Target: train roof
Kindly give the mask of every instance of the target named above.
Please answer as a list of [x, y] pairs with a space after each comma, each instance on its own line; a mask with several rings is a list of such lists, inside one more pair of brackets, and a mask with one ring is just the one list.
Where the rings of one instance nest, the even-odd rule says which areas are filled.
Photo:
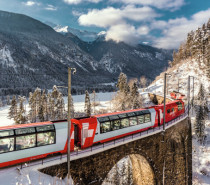
[[143, 109], [143, 108], [139, 109], [134, 109], [130, 110], [122, 111], [111, 113], [101, 114], [92, 116], [92, 117], [96, 117], [96, 118], [108, 116], [122, 114], [131, 112], [142, 111], [148, 112], [148, 109], [146, 108]]
[[42, 125], [53, 124], [53, 122], [49, 121], [45, 122], [41, 122], [35, 123], [23, 124], [13, 125], [0, 127], [0, 130], [13, 129], [21, 128], [26, 127], [33, 127]]

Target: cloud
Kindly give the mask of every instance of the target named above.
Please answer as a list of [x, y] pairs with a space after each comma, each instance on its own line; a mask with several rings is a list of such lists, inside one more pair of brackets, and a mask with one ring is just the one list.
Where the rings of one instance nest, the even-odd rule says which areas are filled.
[[86, 14], [81, 15], [78, 20], [80, 25], [88, 26], [92, 26], [103, 27], [105, 28], [119, 24], [125, 23], [127, 20], [136, 21], [143, 21], [150, 20], [156, 17], [157, 17], [161, 16], [155, 12], [152, 8], [148, 7], [142, 7], [138, 8], [132, 5], [129, 5], [125, 7], [120, 9], [120, 8], [107, 7], [107, 8], [100, 10], [95, 9], [91, 10]]
[[138, 44], [139, 36], [134, 26], [127, 24], [118, 24], [111, 27], [108, 30], [106, 34], [106, 40], [113, 40], [117, 42], [121, 42], [122, 41], [131, 45], [134, 45]]
[[[79, 24], [85, 26], [94, 26], [98, 27], [105, 28], [107, 29], [106, 36], [106, 40], [110, 40], [111, 39], [117, 42], [121, 42], [122, 41], [131, 45], [139, 44], [138, 43], [142, 36], [148, 34], [150, 30], [149, 30], [148, 26], [144, 25], [145, 22], [153, 20], [155, 17], [159, 17], [160, 15], [155, 12], [152, 8], [148, 7], [136, 7], [133, 5], [127, 5], [127, 6], [120, 8], [108, 7], [100, 10], [96, 9], [88, 10], [90, 11], [86, 14], [81, 15], [78, 20]], [[133, 26], [131, 22], [137, 22], [138, 24], [142, 21], [143, 25], [138, 27]]]
[[[173, 19], [168, 20], [167, 22], [165, 21], [155, 21], [151, 24], [151, 28], [154, 29], [161, 29], [162, 31], [163, 36], [155, 39], [153, 45], [153, 46], [161, 48], [171, 49], [178, 48], [181, 42], [183, 42], [187, 37], [187, 33], [191, 31], [192, 30], [196, 30], [197, 28], [202, 26], [202, 24], [207, 23], [210, 13], [210, 9], [208, 9], [204, 11], [201, 11], [193, 15], [192, 15], [190, 19], [185, 18], [185, 17]], [[160, 24], [161, 23], [163, 27], [162, 28], [156, 25]]]
[[39, 7], [40, 3], [33, 1], [28, 1], [26, 2], [22, 2], [22, 4], [24, 4], [26, 6], [31, 6], [38, 5]]
[[52, 11], [56, 11], [57, 9], [58, 8], [52, 5], [46, 5], [48, 6], [44, 8], [47, 10]]
[[65, 3], [70, 4], [75, 4], [76, 5], [81, 3], [85, 1], [86, 2], [94, 3], [98, 3], [103, 0], [64, 0]]
[[117, 3], [122, 2], [120, 3], [129, 4], [136, 5], [151, 6], [161, 9], [168, 9], [172, 11], [176, 10], [183, 6], [184, 4], [185, 6], [185, 4], [184, 0], [110, 0], [110, 2]]
[[72, 15], [77, 16], [78, 17], [82, 15], [83, 13], [80, 12], [76, 10], [72, 10]]

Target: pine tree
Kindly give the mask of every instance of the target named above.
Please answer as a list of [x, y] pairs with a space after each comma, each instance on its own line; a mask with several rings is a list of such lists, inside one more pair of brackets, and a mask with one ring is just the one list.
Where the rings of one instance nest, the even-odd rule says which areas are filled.
[[126, 74], [125, 74], [121, 72], [118, 78], [118, 80], [117, 87], [118, 87], [120, 92], [125, 92], [127, 89], [127, 78]]
[[9, 120], [10, 119], [14, 119], [17, 115], [17, 102], [15, 94], [12, 99], [11, 104], [8, 115]]
[[130, 160], [128, 160], [128, 164], [127, 173], [127, 184], [132, 185], [133, 185], [133, 175], [131, 165]]
[[87, 116], [91, 116], [91, 106], [89, 94], [87, 90], [85, 92], [85, 109], [84, 107], [86, 115]]
[[205, 134], [205, 120], [208, 114], [207, 100], [206, 95], [206, 94], [203, 84], [201, 84], [200, 87], [198, 95], [196, 102], [197, 103], [196, 112], [196, 118], [194, 126], [195, 132], [197, 136], [201, 142], [202, 143], [203, 138]]
[[26, 99], [27, 98], [23, 97], [19, 96], [18, 100], [19, 98], [19, 108], [17, 112], [17, 117], [16, 115], [15, 120], [16, 124], [25, 124], [27, 122], [26, 111], [23, 104]]
[[45, 120], [44, 117], [44, 107], [42, 103], [39, 108], [38, 115], [39, 121], [42, 122]]
[[48, 107], [47, 96], [45, 92], [45, 90], [43, 90], [41, 98], [42, 105], [43, 107], [43, 111], [44, 121], [48, 121], [49, 116], [48, 113]]
[[57, 119], [59, 120], [64, 119], [64, 116], [65, 106], [63, 98], [62, 93], [59, 92], [57, 100], [57, 105], [56, 103], [57, 111]]

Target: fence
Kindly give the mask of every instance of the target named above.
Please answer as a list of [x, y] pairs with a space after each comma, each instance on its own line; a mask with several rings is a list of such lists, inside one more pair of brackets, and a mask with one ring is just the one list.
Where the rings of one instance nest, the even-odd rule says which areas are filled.
[[[163, 131], [163, 125], [157, 127], [138, 133], [134, 134], [118, 139], [116, 139], [112, 141], [104, 143], [94, 146], [92, 146], [86, 149], [82, 150], [77, 150], [73, 152], [71, 152], [70, 157], [71, 161], [74, 160], [92, 155], [102, 152], [111, 148], [125, 144], [142, 138], [155, 134], [159, 133]], [[33, 161], [16, 166], [16, 168], [20, 168], [20, 169], [33, 166], [40, 165], [41, 163], [41, 165], [54, 161], [58, 162], [56, 164], [60, 162], [64, 159], [65, 160], [61, 162], [66, 162], [67, 156], [67, 154], [63, 154], [65, 155], [61, 155], [49, 158], [45, 158], [37, 161]], [[188, 107], [186, 106], [184, 114], [178, 117], [171, 121], [166, 123], [165, 126], [166, 129], [174, 125], [187, 117]]]

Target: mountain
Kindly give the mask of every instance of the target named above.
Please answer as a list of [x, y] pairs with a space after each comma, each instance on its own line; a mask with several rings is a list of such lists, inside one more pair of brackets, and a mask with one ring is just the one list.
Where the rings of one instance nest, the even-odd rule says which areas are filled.
[[70, 26], [65, 26], [57, 25], [53, 23], [47, 21], [47, 22], [44, 23], [48, 25], [51, 27], [57, 32], [65, 35], [67, 33], [71, 33], [77, 37], [81, 40], [85, 42], [91, 42], [95, 41], [99, 36], [100, 38], [101, 32], [99, 33], [89, 31], [85, 30], [81, 30], [69, 27]]
[[168, 65], [168, 61], [172, 59], [172, 50], [168, 50], [160, 49], [145, 45], [131, 46], [124, 43], [123, 42], [117, 43], [113, 41], [106, 41], [102, 34], [96, 41], [94, 41], [89, 43], [83, 42], [76, 37], [74, 37], [68, 33], [65, 35], [72, 40], [76, 44], [84, 51], [90, 54], [95, 60], [99, 62], [99, 65], [104, 67], [104, 70], [113, 74], [116, 76], [122, 71], [127, 74], [130, 78], [139, 77], [145, 75], [148, 79], [152, 80], [164, 70]]
[[123, 71], [130, 78], [144, 75], [149, 79], [153, 80], [164, 68], [168, 66], [168, 62], [172, 57], [172, 52], [167, 50], [163, 50], [144, 45], [140, 45], [136, 47], [130, 46], [124, 43], [116, 43], [113, 41], [105, 41], [103, 33], [94, 42], [84, 42], [76, 36], [69, 32], [64, 35], [57, 32], [49, 26], [39, 21], [24, 15], [0, 11], [0, 73], [1, 79], [0, 88], [4, 89], [8, 88], [13, 89], [33, 88], [37, 87], [46, 88], [52, 88], [53, 85], [67, 85], [67, 67], [77, 67], [77, 74], [72, 77], [72, 84], [79, 88], [98, 87], [99, 84], [104, 83], [116, 82], [120, 72]]
[[34, 19], [24, 15], [0, 11], [0, 71], [2, 79], [0, 84], [0, 88], [23, 87], [34, 87], [38, 86], [40, 87], [51, 88], [53, 84], [60, 85], [67, 84], [67, 67], [77, 67], [77, 74], [73, 78], [73, 83], [77, 85], [89, 83], [93, 83], [94, 81], [101, 82], [105, 81], [110, 82], [110, 74], [105, 74], [98, 64], [98, 62], [91, 56], [79, 48], [75, 43], [68, 39], [63, 35], [58, 33], [48, 26]]

